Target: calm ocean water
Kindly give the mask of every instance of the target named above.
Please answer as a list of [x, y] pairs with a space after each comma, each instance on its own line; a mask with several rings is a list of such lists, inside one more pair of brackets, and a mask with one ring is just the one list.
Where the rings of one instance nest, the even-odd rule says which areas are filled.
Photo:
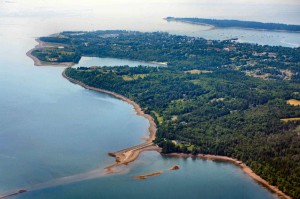
[[[59, 2], [47, 0], [43, 1], [36, 0], [20, 1], [0, 1], [0, 106], [0, 195], [17, 189], [35, 187], [44, 183], [49, 183], [43, 188], [24, 194], [19, 198], [163, 198], [178, 198], [182, 197], [195, 198], [230, 198], [263, 199], [276, 197], [253, 181], [237, 167], [228, 163], [187, 159], [167, 158], [153, 152], [144, 153], [136, 162], [128, 166], [127, 173], [79, 181], [80, 175], [93, 171], [101, 173], [101, 169], [115, 160], [107, 156], [107, 152], [116, 150], [140, 143], [146, 135], [148, 124], [144, 118], [135, 115], [131, 106], [108, 95], [86, 90], [69, 82], [61, 77], [62, 67], [34, 67], [31, 59], [24, 54], [36, 44], [33, 38], [67, 30], [127, 29], [145, 31], [167, 31], [171, 33], [204, 37], [211, 39], [223, 39], [236, 37], [245, 42], [296, 47], [300, 45], [300, 34], [275, 32], [249, 31], [233, 29], [225, 29], [208, 30], [204, 27], [172, 22], [167, 22], [161, 19], [165, 16], [230, 18], [289, 23], [299, 23], [299, 3], [291, 0], [284, 4], [277, 1], [268, 1], [264, 4], [254, 3], [238, 3], [233, 5], [233, 0], [223, 3], [216, 1], [155, 1], [148, 2], [144, 1], [72, 1], [68, 0]], [[134, 66], [143, 63], [126, 60], [90, 58], [83, 58], [78, 66], [101, 65], [120, 65], [124, 64]], [[175, 164], [181, 165], [181, 169], [142, 181], [135, 181], [131, 176], [167, 169]], [[64, 181], [57, 180], [67, 176], [74, 176]], [[241, 14], [240, 9], [247, 10]]]

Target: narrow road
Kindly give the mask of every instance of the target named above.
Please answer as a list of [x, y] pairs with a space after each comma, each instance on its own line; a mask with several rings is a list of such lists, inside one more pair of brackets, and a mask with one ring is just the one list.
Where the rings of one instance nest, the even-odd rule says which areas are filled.
[[147, 143], [143, 143], [139, 145], [133, 146], [128, 148], [113, 152], [111, 152], [107, 153], [111, 156], [116, 157], [120, 156], [127, 152], [131, 151], [140, 150], [150, 146], [154, 146], [156, 145], [151, 142], [145, 142]]

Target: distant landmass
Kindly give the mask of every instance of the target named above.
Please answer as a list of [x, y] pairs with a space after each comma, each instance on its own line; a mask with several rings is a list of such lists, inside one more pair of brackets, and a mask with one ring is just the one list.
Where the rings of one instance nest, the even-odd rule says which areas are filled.
[[277, 23], [265, 23], [253, 21], [249, 21], [231, 20], [208, 19], [204, 18], [184, 18], [168, 17], [164, 20], [171, 21], [177, 21], [181, 22], [188, 23], [203, 25], [211, 25], [216, 27], [227, 28], [237, 28], [256, 29], [260, 29], [278, 31], [287, 31], [300, 32], [300, 25], [293, 25]]

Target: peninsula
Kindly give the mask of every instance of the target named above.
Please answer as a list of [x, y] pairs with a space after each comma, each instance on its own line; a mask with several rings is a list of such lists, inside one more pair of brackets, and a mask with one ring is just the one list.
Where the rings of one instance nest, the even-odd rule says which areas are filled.
[[197, 18], [184, 18], [170, 17], [166, 17], [165, 20], [170, 21], [174, 21], [193, 24], [203, 25], [207, 25], [218, 28], [236, 28], [253, 29], [264, 30], [279, 31], [283, 31], [300, 32], [300, 25], [293, 25], [277, 23], [267, 23], [252, 21], [229, 20], [227, 19], [217, 19]]
[[[219, 159], [240, 163], [254, 172], [268, 182], [265, 186], [274, 191], [282, 198], [289, 198], [285, 193], [294, 198], [300, 198], [300, 160], [300, 137], [299, 120], [282, 121], [283, 118], [295, 118], [300, 117], [300, 107], [287, 101], [291, 99], [297, 103], [300, 99], [300, 48], [276, 47], [237, 43], [229, 40], [224, 41], [208, 40], [192, 37], [173, 35], [161, 32], [146, 32], [111, 30], [109, 31], [77, 32], [63, 32], [53, 36], [40, 38], [40, 42], [55, 43], [62, 47], [41, 48], [30, 53], [40, 60], [46, 60], [52, 63], [59, 63], [67, 55], [69, 60], [76, 62], [82, 56], [109, 57], [168, 63], [168, 67], [148, 67], [144, 66], [134, 67], [123, 66], [107, 67], [89, 67], [67, 68], [63, 74], [75, 83], [88, 86], [90, 88], [108, 91], [119, 95], [139, 104], [142, 111], [153, 118], [157, 128], [156, 136], [154, 143], [160, 146], [164, 154], [175, 153], [184, 153], [193, 156], [200, 154], [208, 154], [216, 156], [200, 155], [201, 158]], [[276, 185], [282, 192], [274, 190]], [[232, 157], [227, 160], [224, 156]], [[66, 47], [70, 52], [66, 53]]]

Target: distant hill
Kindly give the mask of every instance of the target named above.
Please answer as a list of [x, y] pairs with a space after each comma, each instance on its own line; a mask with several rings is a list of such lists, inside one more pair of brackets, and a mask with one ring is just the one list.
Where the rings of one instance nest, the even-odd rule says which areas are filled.
[[224, 28], [234, 28], [232, 27], [242, 28], [261, 29], [279, 31], [287, 31], [300, 32], [300, 25], [294, 25], [275, 23], [266, 23], [251, 21], [230, 20], [207, 19], [205, 18], [182, 18], [169, 17], [165, 18], [165, 20], [170, 21], [178, 21], [187, 23], [198, 24], [212, 25], [212, 26]]

